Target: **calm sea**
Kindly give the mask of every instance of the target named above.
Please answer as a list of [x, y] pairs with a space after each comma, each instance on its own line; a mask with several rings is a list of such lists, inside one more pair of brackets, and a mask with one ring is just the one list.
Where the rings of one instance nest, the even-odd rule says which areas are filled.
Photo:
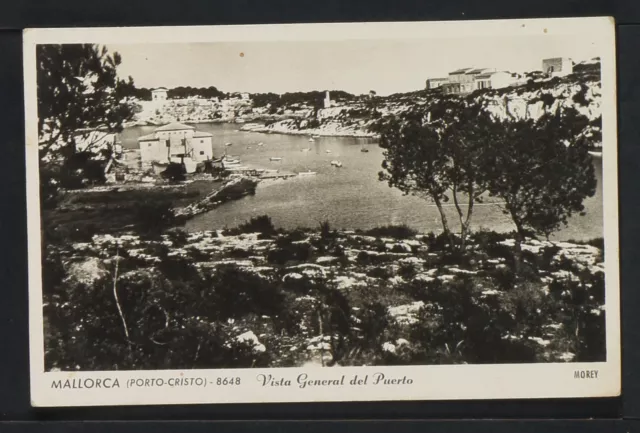
[[[214, 156], [220, 156], [225, 152], [241, 160], [242, 165], [258, 168], [277, 169], [286, 172], [315, 171], [318, 175], [279, 180], [262, 181], [259, 185], [255, 195], [228, 203], [210, 212], [197, 216], [188, 222], [185, 228], [190, 231], [211, 230], [235, 226], [255, 216], [268, 214], [276, 226], [289, 229], [300, 227], [317, 227], [321, 221], [328, 220], [332, 228], [365, 229], [388, 224], [406, 224], [422, 232], [442, 230], [438, 210], [430, 201], [412, 196], [405, 196], [399, 191], [378, 180], [378, 173], [381, 169], [382, 153], [375, 140], [337, 137], [321, 137], [312, 142], [305, 136], [252, 133], [239, 131], [239, 125], [227, 124], [197, 124], [196, 129], [214, 134]], [[596, 195], [585, 201], [586, 215], [571, 218], [568, 225], [553, 236], [558, 240], [586, 240], [603, 236], [602, 175], [602, 159], [593, 158], [598, 184]], [[511, 221], [496, 204], [486, 203], [475, 206], [472, 227], [503, 231], [514, 230]], [[137, 137], [151, 133], [156, 127], [147, 126], [127, 128], [120, 136], [125, 148], [137, 148]], [[457, 216], [453, 205], [446, 207], [451, 228], [456, 226]], [[343, 163], [341, 168], [331, 166], [332, 159]], [[270, 162], [269, 157], [281, 157], [282, 161]], [[364, 147], [370, 152], [360, 152]], [[224, 146], [229, 141], [233, 146]]]

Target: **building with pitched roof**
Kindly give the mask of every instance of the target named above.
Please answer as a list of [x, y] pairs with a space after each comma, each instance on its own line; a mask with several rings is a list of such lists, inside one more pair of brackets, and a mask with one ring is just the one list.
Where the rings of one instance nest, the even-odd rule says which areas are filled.
[[182, 162], [185, 158], [198, 162], [213, 159], [212, 134], [205, 132], [197, 131], [195, 127], [176, 122], [173, 122], [156, 129], [150, 134], [138, 138], [142, 163], [157, 162]]

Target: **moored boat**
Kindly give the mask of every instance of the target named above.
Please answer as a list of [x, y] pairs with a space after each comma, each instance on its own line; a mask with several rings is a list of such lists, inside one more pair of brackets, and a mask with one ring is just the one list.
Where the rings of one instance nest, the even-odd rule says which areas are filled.
[[299, 172], [298, 175], [301, 176], [306, 176], [315, 175], [318, 173], [316, 172], [311, 171], [307, 171], [305, 172]]
[[270, 157], [270, 159], [269, 157], [270, 161], [280, 161], [284, 158], [280, 157]]

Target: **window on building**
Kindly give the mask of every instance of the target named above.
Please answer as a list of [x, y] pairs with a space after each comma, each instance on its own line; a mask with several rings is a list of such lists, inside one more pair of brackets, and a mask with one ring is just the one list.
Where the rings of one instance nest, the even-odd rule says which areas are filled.
[[200, 140], [200, 143], [204, 143], [204, 140]]
[[204, 155], [206, 153], [204, 151], [200, 151], [200, 155]]
[[151, 147], [152, 145], [152, 144], [150, 141], [148, 144], [148, 147]]

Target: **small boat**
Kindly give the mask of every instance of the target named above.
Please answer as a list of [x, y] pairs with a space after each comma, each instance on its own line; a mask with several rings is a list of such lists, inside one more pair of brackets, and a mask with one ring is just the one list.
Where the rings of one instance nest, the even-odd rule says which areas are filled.
[[224, 146], [232, 146], [233, 143], [229, 142], [228, 142], [224, 144], [226, 145]]
[[332, 151], [328, 149], [327, 148], [326, 153], [331, 153]]
[[338, 167], [342, 167], [343, 163], [337, 160], [333, 160], [329, 163], [333, 166]]
[[310, 142], [314, 142], [316, 140], [312, 137], [310, 137], [308, 141]]
[[270, 157], [270, 161], [281, 161], [282, 159], [282, 157]]
[[311, 148], [305, 148], [300, 150], [303, 152], [307, 152], [311, 151]]
[[312, 138], [320, 138], [320, 136], [318, 135], [313, 135]]
[[261, 142], [256, 145], [258, 146], [264, 146], [264, 144], [265, 143]]
[[369, 152], [369, 150], [363, 147], [362, 149], [361, 147], [361, 152], [365, 153]]
[[307, 171], [305, 172], [299, 172], [298, 175], [301, 176], [306, 176], [315, 175], [318, 173], [316, 172], [311, 171]]

